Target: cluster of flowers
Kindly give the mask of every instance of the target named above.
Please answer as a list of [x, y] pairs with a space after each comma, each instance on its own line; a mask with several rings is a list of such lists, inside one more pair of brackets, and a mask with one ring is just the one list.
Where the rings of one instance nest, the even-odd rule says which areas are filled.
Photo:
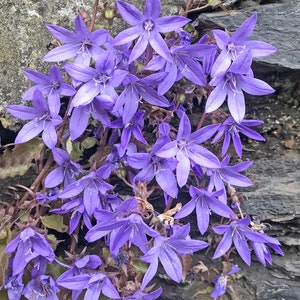
[[[4, 287], [7, 291], [9, 299], [20, 299], [22, 294], [28, 299], [58, 299], [59, 286], [72, 291], [72, 299], [76, 300], [86, 290], [84, 299], [98, 299], [101, 293], [110, 299], [157, 299], [162, 291], [161, 287], [153, 292], [149, 284], [155, 275], [160, 262], [168, 276], [177, 283], [181, 281], [183, 272], [181, 256], [206, 248], [208, 243], [190, 238], [190, 224], [182, 225], [180, 220], [195, 211], [199, 230], [202, 235], [207, 232], [212, 212], [226, 219], [225, 224], [213, 227], [215, 233], [223, 236], [212, 257], [217, 258], [227, 254], [233, 244], [246, 265], [251, 265], [251, 247], [263, 265], [271, 261], [270, 248], [282, 256], [279, 242], [253, 227], [249, 216], [244, 217], [237, 202], [231, 208], [226, 191], [232, 186], [246, 187], [251, 185], [251, 181], [241, 173], [249, 168], [253, 162], [247, 161], [229, 165], [230, 157], [226, 154], [232, 139], [238, 157], [242, 158], [242, 146], [240, 134], [259, 141], [265, 140], [262, 136], [251, 128], [263, 123], [257, 120], [245, 120], [245, 101], [243, 91], [253, 95], [265, 95], [274, 91], [267, 83], [255, 78], [251, 69], [252, 58], [272, 54], [276, 49], [267, 43], [248, 40], [258, 19], [256, 13], [247, 19], [233, 35], [220, 30], [212, 30], [213, 36], [204, 35], [197, 43], [192, 43], [192, 36], [181, 28], [191, 21], [183, 16], [168, 16], [160, 17], [161, 5], [159, 0], [146, 0], [144, 14], [132, 5], [118, 0], [116, 4], [119, 13], [131, 27], [121, 32], [113, 39], [105, 29], [98, 29], [90, 32], [79, 15], [75, 19], [75, 33], [55, 25], [46, 25], [51, 34], [64, 44], [53, 49], [44, 57], [44, 61], [59, 62], [74, 59], [62, 65], [72, 83], [65, 83], [59, 67], [53, 65], [47, 75], [28, 69], [24, 73], [35, 85], [24, 93], [23, 99], [33, 105], [11, 105], [6, 108], [14, 116], [24, 120], [30, 120], [19, 132], [15, 144], [24, 143], [41, 134], [44, 143], [50, 149], [57, 166], [45, 177], [44, 184], [51, 194], [37, 194], [36, 200], [38, 205], [56, 204], [51, 213], [69, 215], [69, 235], [73, 234], [85, 224], [87, 231], [85, 238], [89, 243], [97, 241], [109, 249], [115, 267], [130, 264], [129, 250], [134, 246], [140, 254], [138, 259], [148, 265], [143, 275], [132, 279], [134, 288], [126, 289], [118, 276], [120, 271], [109, 272], [98, 254], [83, 255], [73, 255], [72, 264], [67, 265], [56, 259], [53, 251], [44, 236], [31, 226], [27, 226], [6, 246], [6, 252], [11, 254]], [[182, 82], [188, 82], [193, 91], [200, 87], [208, 92], [204, 117], [218, 110], [227, 98], [229, 112], [221, 123], [202, 126], [193, 131], [185, 106], [177, 100], [173, 87]], [[99, 141], [98, 149], [101, 153], [88, 170], [72, 159], [66, 147], [67, 141], [83, 140], [88, 135]], [[163, 192], [166, 206], [170, 206], [173, 198], [177, 198], [180, 189], [188, 186], [191, 200], [182, 207], [159, 214], [149, 202], [147, 186], [155, 182]], [[117, 175], [132, 188], [132, 195], [125, 198], [113, 192], [114, 187], [108, 179], [113, 175]], [[224, 293], [226, 287], [222, 278], [238, 271], [236, 267], [215, 280], [214, 298]], [[211, 143], [216, 143], [223, 138], [222, 161], [205, 146], [212, 137]], [[56, 264], [68, 269], [54, 280], [46, 271], [49, 264]], [[61, 116], [61, 96], [67, 96], [71, 98], [65, 118]], [[154, 128], [155, 141], [153, 145], [145, 137], [146, 122]], [[24, 286], [22, 279], [25, 268], [30, 265], [32, 279]], [[174, 129], [173, 121], [179, 118], [178, 130]], [[154, 111], [160, 112], [160, 117], [155, 117]], [[111, 149], [106, 156], [104, 149]]]

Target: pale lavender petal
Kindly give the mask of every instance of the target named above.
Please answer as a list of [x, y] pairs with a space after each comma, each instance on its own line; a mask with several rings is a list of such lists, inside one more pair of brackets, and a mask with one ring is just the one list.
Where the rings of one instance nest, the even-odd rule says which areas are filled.
[[176, 156], [178, 163], [176, 169], [176, 174], [177, 180], [179, 187], [183, 187], [186, 183], [189, 175], [190, 169], [190, 161], [186, 154], [184, 150], [179, 150]]
[[[151, 262], [151, 263], [148, 267], [146, 273], [144, 275], [141, 287], [142, 288], [144, 289], [155, 275], [157, 271], [158, 267], [158, 258], [154, 258]], [[159, 250], [158, 248], [157, 250]], [[142, 258], [143, 260], [143, 257]]]
[[14, 116], [23, 120], [29, 120], [40, 117], [42, 114], [43, 113], [36, 108], [19, 105], [8, 105], [6, 108], [8, 112]]
[[76, 36], [75, 33], [68, 30], [62, 27], [55, 25], [50, 24], [46, 24], [47, 29], [50, 31], [53, 36], [64, 43], [72, 43], [76, 40]]
[[229, 68], [231, 64], [231, 59], [227, 52], [223, 51], [222, 51], [215, 61], [211, 69], [211, 77], [215, 77], [225, 73]]
[[189, 22], [190, 22], [190, 19], [180, 16], [164, 16], [155, 20], [155, 24], [160, 32], [165, 33], [174, 31], [185, 25]]
[[233, 144], [236, 152], [241, 159], [242, 156], [242, 144], [239, 134], [237, 132], [233, 132], [232, 135]]
[[141, 35], [143, 31], [141, 30], [139, 26], [138, 27], [136, 26], [137, 27], [132, 27], [124, 30], [119, 33], [114, 39], [113, 41], [113, 45], [116, 46], [122, 45], [131, 42], [137, 38]]
[[231, 39], [232, 41], [237, 43], [238, 44], [244, 43], [252, 34], [257, 21], [257, 13], [255, 13], [240, 25], [240, 27], [235, 31], [231, 37]]
[[261, 41], [256, 41], [250, 40], [252, 41], [246, 41], [245, 44], [248, 49], [252, 49], [251, 50], [253, 57], [259, 57], [271, 55], [273, 53], [277, 51], [277, 48], [265, 42]]
[[74, 79], [80, 82], [87, 82], [91, 80], [93, 78], [97, 77], [98, 73], [95, 69], [90, 67], [84, 66], [78, 64], [70, 63], [65, 63], [64, 66], [64, 68], [69, 75]]
[[165, 40], [163, 39], [159, 33], [157, 33], [150, 41], [149, 40], [150, 44], [155, 51], [164, 58], [169, 61], [172, 62], [172, 57], [170, 53], [170, 51], [166, 44]]
[[78, 45], [70, 44], [64, 44], [66, 45], [59, 46], [53, 49], [44, 56], [43, 59], [44, 61], [53, 62], [57, 62], [62, 61], [75, 57], [78, 53], [79, 47]]
[[175, 157], [178, 151], [177, 144], [177, 140], [170, 142], [165, 145], [158, 151], [156, 153], [157, 156], [167, 158], [171, 158]]
[[220, 49], [223, 50], [224, 47], [226, 47], [230, 40], [230, 35], [226, 32], [225, 31], [216, 29], [217, 30], [212, 30], [213, 33], [217, 44]]
[[64, 178], [63, 169], [60, 167], [58, 167], [50, 172], [45, 179], [45, 187], [48, 188], [52, 188], [57, 186], [63, 182]]
[[164, 268], [168, 276], [173, 280], [178, 283], [181, 281], [182, 277], [182, 265], [180, 261], [176, 252], [175, 252], [171, 249], [166, 250], [168, 249], [161, 248], [159, 257], [160, 261]]
[[81, 136], [87, 127], [89, 119], [90, 114], [89, 109], [89, 105], [87, 106], [79, 107], [75, 107], [72, 112], [72, 114], [70, 120], [70, 134], [72, 141], [76, 140], [79, 136]]
[[198, 228], [201, 234], [204, 235], [204, 234], [207, 230], [209, 224], [210, 216], [210, 211], [208, 207], [208, 206], [203, 203], [200, 206], [200, 201], [197, 206], [196, 204], [196, 208], [197, 222]]
[[74, 97], [71, 103], [72, 107], [77, 107], [83, 105], [89, 104], [97, 95], [99, 95], [101, 88], [101, 86], [96, 84], [94, 84], [96, 83], [92, 80], [83, 85], [78, 91]]
[[231, 234], [232, 234], [231, 230], [227, 230], [224, 235], [216, 250], [214, 254], [213, 259], [219, 258], [221, 256], [225, 255], [226, 253], [230, 248], [232, 244], [232, 238]]
[[44, 130], [42, 134], [42, 138], [44, 142], [48, 148], [52, 149], [56, 146], [57, 140], [57, 133], [55, 127], [51, 122], [47, 122], [46, 121]]
[[42, 73], [29, 69], [25, 69], [24, 72], [27, 78], [33, 82], [37, 84], [43, 85], [47, 85], [49, 82], [49, 77], [46, 75]]
[[214, 111], [220, 107], [223, 103], [224, 102], [227, 95], [227, 91], [226, 90], [222, 85], [219, 85], [215, 87], [209, 96], [207, 100], [205, 109], [206, 113], [210, 113]]
[[180, 121], [177, 136], [177, 140], [186, 140], [189, 136], [191, 133], [191, 126], [190, 121], [186, 114], [183, 114]]
[[172, 170], [170, 169], [164, 169], [157, 172], [155, 177], [157, 182], [164, 192], [165, 192], [172, 197], [175, 198], [177, 197], [178, 191], [176, 179], [174, 174]]
[[229, 110], [232, 116], [237, 123], [239, 123], [244, 119], [245, 113], [245, 101], [244, 94], [241, 92], [237, 92], [235, 93], [230, 90], [228, 90], [228, 97], [227, 101]]
[[251, 262], [251, 258], [250, 251], [247, 240], [242, 236], [241, 236], [237, 233], [235, 233], [233, 237], [233, 241], [237, 251], [245, 263], [249, 266], [250, 266]]
[[94, 213], [95, 209], [99, 207], [100, 202], [99, 195], [98, 196], [99, 192], [98, 190], [93, 184], [89, 184], [84, 190], [83, 200], [86, 211], [89, 216], [90, 216]]
[[144, 16], [136, 7], [131, 4], [121, 1], [117, 1], [117, 7], [118, 11], [124, 20], [129, 24], [133, 26], [137, 25], [138, 24], [143, 21], [145, 17]]
[[185, 217], [191, 214], [195, 208], [196, 204], [194, 200], [193, 199], [191, 200], [187, 203], [179, 210], [174, 217], [176, 219], [180, 219]]
[[239, 76], [239, 85], [241, 88], [242, 89], [249, 94], [256, 95], [264, 95], [273, 93], [275, 91], [272, 87], [262, 80], [247, 76], [243, 76], [240, 78]]
[[149, 43], [149, 42], [146, 36], [145, 35], [140, 37], [139, 38], [136, 43], [134, 47], [131, 52], [128, 62], [129, 64], [131, 63], [142, 55], [145, 51]]
[[33, 120], [23, 126], [21, 130], [19, 132], [15, 140], [16, 145], [17, 144], [24, 143], [30, 140], [38, 135], [42, 132], [43, 128], [41, 123], [38, 123], [34, 120]]

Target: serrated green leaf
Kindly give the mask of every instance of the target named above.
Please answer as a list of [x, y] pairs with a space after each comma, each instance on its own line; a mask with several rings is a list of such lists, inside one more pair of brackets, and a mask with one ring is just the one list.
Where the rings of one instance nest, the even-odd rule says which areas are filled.
[[63, 216], [59, 215], [52, 215], [48, 216], [41, 216], [40, 218], [43, 225], [50, 229], [53, 229], [59, 232], [64, 233], [62, 232], [67, 232], [68, 228], [63, 222]]

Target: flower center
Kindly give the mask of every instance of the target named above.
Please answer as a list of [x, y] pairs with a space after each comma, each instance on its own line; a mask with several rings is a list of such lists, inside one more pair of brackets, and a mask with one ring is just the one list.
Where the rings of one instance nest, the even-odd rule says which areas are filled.
[[60, 88], [60, 82], [56, 80], [55, 80], [51, 82], [52, 86], [52, 89], [56, 90]]
[[110, 78], [110, 77], [105, 74], [99, 74], [97, 78], [94, 78], [95, 84], [98, 85], [96, 84], [101, 84], [105, 85]]
[[143, 26], [145, 30], [149, 32], [153, 30], [154, 26], [154, 24], [152, 20], [146, 20], [145, 22], [144, 20]]
[[184, 140], [178, 140], [177, 145], [179, 149], [183, 149], [186, 145], [186, 141]]
[[226, 75], [225, 85], [232, 90], [232, 92], [236, 93], [237, 91], [238, 93], [237, 84], [237, 83], [235, 75], [232, 73], [228, 72]]
[[228, 42], [227, 49], [228, 52], [231, 56], [232, 60], [236, 59], [237, 57], [240, 53], [241, 52], [246, 48], [245, 45], [237, 45], [232, 42], [230, 42], [229, 44]]

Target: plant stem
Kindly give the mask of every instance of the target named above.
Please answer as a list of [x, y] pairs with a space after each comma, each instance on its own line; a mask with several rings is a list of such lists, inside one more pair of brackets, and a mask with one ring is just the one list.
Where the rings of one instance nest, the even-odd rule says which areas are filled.
[[94, 29], [95, 22], [98, 8], [99, 0], [95, 0], [93, 8], [93, 13], [91, 22], [89, 30], [90, 30], [91, 33]]

